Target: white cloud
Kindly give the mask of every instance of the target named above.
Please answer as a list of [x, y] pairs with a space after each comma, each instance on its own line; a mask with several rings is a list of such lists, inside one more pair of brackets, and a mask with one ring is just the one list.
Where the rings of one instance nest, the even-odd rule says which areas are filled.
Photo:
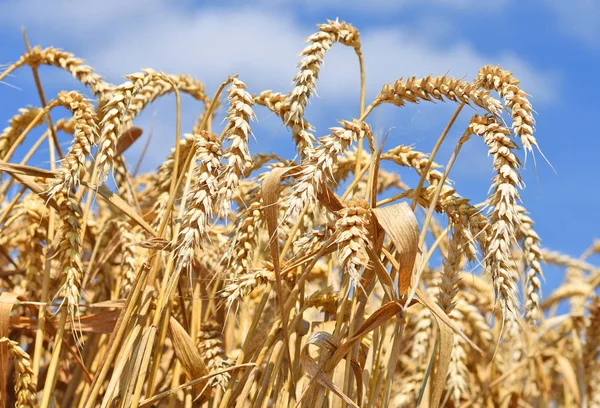
[[[115, 81], [124, 74], [148, 67], [173, 72], [187, 72], [215, 87], [229, 75], [239, 73], [252, 90], [269, 89], [288, 90], [295, 72], [297, 53], [304, 47], [303, 38], [314, 32], [314, 25], [304, 26], [285, 11], [240, 6], [227, 9], [195, 8], [189, 3], [172, 3], [165, 0], [84, 2], [68, 1], [53, 2], [52, 7], [40, 0], [19, 2], [4, 6], [13, 23], [18, 21], [34, 27], [38, 33], [44, 32], [44, 43], [52, 42], [55, 37], [63, 39], [65, 44], [52, 44], [84, 51], [84, 58], [102, 74]], [[456, 76], [475, 77], [478, 68], [486, 64], [501, 64], [522, 79], [525, 87], [540, 100], [551, 100], [555, 95], [547, 83], [556, 81], [557, 75], [544, 71], [538, 71], [516, 56], [502, 50], [485, 56], [460, 37], [451, 47], [438, 45], [432, 37], [397, 27], [365, 27], [361, 32], [370, 91], [376, 92], [384, 82], [391, 81], [401, 76], [451, 73]], [[352, 51], [337, 45], [327, 54], [319, 89], [331, 98], [343, 98], [356, 87], [358, 65]], [[389, 6], [409, 3], [414, 0], [402, 0]], [[446, 0], [429, 0], [435, 3], [446, 4]], [[459, 6], [472, 1], [460, 0]]]

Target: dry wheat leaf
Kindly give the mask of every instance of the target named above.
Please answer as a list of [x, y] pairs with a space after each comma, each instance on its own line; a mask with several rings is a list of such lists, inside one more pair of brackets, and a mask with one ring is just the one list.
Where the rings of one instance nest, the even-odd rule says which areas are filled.
[[134, 126], [125, 131], [118, 140], [117, 149], [116, 155], [122, 155], [143, 133], [141, 128]]
[[383, 207], [373, 208], [373, 212], [382, 228], [390, 237], [396, 249], [397, 257], [399, 266], [398, 275], [398, 295], [401, 296], [407, 294], [410, 288], [411, 278], [415, 261], [418, 251], [419, 227], [414, 213], [406, 202], [403, 202]]
[[360, 339], [395, 316], [400, 319], [398, 315], [404, 307], [397, 301], [393, 301], [387, 303], [379, 308], [374, 312], [368, 318], [355, 333], [353, 337], [343, 344], [338, 347], [335, 353], [326, 366], [327, 369], [333, 369], [339, 362], [348, 352], [353, 345], [360, 341]]
[[430, 407], [434, 408], [438, 408], [440, 404], [443, 392], [447, 382], [447, 377], [452, 351], [454, 340], [454, 334], [451, 328], [447, 325], [437, 316], [431, 312], [435, 318], [439, 331], [439, 337], [438, 354], [436, 362], [436, 368], [432, 375], [432, 393], [430, 403]]
[[120, 212], [126, 215], [133, 221], [153, 236], [158, 238], [157, 232], [148, 224], [144, 220], [132, 207], [116, 194], [111, 191], [104, 185], [94, 186], [86, 182], [82, 181], [81, 184], [95, 191], [109, 203], [109, 204]]
[[[331, 391], [345, 402], [351, 406], [358, 408], [358, 405], [350, 398], [331, 380], [329, 376], [310, 355], [309, 350], [309, 345], [315, 345], [325, 352], [331, 357], [337, 348], [341, 345], [339, 340], [329, 333], [325, 332], [317, 332], [310, 335], [302, 349], [300, 357], [303, 369], [308, 373], [311, 378], [316, 379], [317, 382]], [[313, 386], [308, 387], [305, 393], [298, 402], [298, 405], [304, 400], [312, 401], [313, 396], [317, 391], [317, 387]], [[362, 384], [357, 376], [357, 385]]]
[[[173, 343], [175, 353], [190, 380], [193, 380], [201, 377], [207, 374], [207, 369], [193, 340], [187, 332], [174, 317], [170, 317], [169, 322], [169, 335]], [[202, 388], [196, 388], [198, 393]]]
[[463, 332], [448, 316], [437, 304], [427, 297], [427, 295], [419, 288], [417, 288], [416, 293], [418, 300], [426, 307], [431, 311], [434, 316], [446, 325], [451, 329], [470, 345], [476, 351], [483, 355], [483, 351], [471, 340], [466, 336]]
[[375, 251], [369, 246], [366, 249], [370, 260], [373, 265], [373, 270], [382, 286], [387, 297], [392, 300], [398, 300], [398, 296], [394, 287], [394, 283], [388, 272]]

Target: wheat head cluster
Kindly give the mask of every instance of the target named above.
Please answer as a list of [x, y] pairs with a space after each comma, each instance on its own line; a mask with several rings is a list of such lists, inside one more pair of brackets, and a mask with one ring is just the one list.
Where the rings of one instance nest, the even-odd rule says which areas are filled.
[[[5, 83], [15, 70], [31, 70], [39, 98], [17, 112], [3, 112], [9, 123], [0, 133], [0, 286], [0, 404], [19, 407], [533, 407], [600, 407], [600, 298], [594, 293], [600, 282], [600, 268], [586, 259], [600, 250], [598, 242], [576, 258], [544, 248], [521, 197], [523, 160], [540, 152], [534, 133], [534, 111], [526, 93], [509, 70], [485, 65], [472, 80], [447, 76], [408, 77], [384, 85], [373, 101], [365, 101], [365, 73], [359, 32], [350, 24], [336, 20], [320, 24], [303, 49], [292, 88], [287, 94], [268, 90], [252, 95], [241, 78], [232, 73], [212, 95], [194, 77], [145, 69], [127, 76], [119, 86], [106, 81], [82, 60], [59, 48], [30, 47], [0, 74]], [[360, 75], [360, 111], [318, 136], [305, 115], [327, 52], [334, 45], [351, 47], [357, 56]], [[374, 138], [369, 115], [383, 105], [402, 106], [420, 103], [449, 103], [457, 107], [430, 153], [392, 139]], [[177, 118], [170, 155], [154, 172], [142, 173], [123, 156], [143, 131], [133, 124], [144, 109], [165, 95], [175, 96]], [[471, 202], [451, 180], [451, 170], [466, 143], [486, 146], [494, 174], [485, 202]], [[262, 115], [274, 115], [291, 134], [296, 154], [290, 159], [251, 150], [255, 120]], [[65, 91], [47, 96], [37, 70], [44, 65], [67, 71], [87, 92]], [[435, 161], [437, 153], [460, 114], [472, 115], [446, 164]], [[181, 123], [181, 93], [196, 99], [202, 112], [195, 123]], [[543, 266], [565, 271], [562, 286], [542, 296]], [[27, 164], [44, 153], [45, 169]], [[408, 186], [404, 181], [410, 172], [418, 182]], [[223, 123], [214, 119], [221, 112], [226, 115]]]

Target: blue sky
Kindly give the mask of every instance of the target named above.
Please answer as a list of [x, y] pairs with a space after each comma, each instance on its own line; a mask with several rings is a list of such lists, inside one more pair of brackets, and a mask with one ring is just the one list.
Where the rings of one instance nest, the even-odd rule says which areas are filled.
[[[523, 204], [530, 210], [544, 245], [577, 256], [600, 234], [600, 183], [597, 177], [597, 159], [600, 148], [598, 129], [593, 118], [600, 113], [598, 99], [600, 84], [593, 78], [600, 66], [600, 3], [592, 0], [534, 0], [523, 2], [508, 0], [490, 1], [472, 0], [332, 1], [304, 0], [293, 2], [258, 0], [251, 2], [206, 2], [154, 0], [115, 1], [3, 1], [0, 5], [0, 64], [15, 61], [24, 50], [20, 27], [25, 26], [33, 45], [54, 46], [76, 53], [112, 82], [120, 82], [123, 75], [148, 67], [172, 73], [189, 73], [204, 82], [210, 95], [228, 75], [239, 74], [252, 93], [267, 89], [289, 92], [304, 38], [314, 32], [316, 24], [338, 17], [355, 25], [360, 31], [366, 61], [367, 101], [373, 98], [385, 82], [412, 75], [445, 74], [472, 79], [483, 64], [498, 64], [514, 73], [530, 96], [537, 115], [537, 139], [556, 172], [537, 154], [537, 166], [529, 159], [522, 175], [528, 187], [522, 194]], [[318, 85], [318, 97], [313, 99], [306, 113], [322, 136], [339, 120], [358, 116], [358, 65], [353, 51], [337, 45], [327, 54]], [[454, 110], [453, 104], [422, 104], [402, 109], [387, 107], [377, 110], [368, 120], [379, 135], [391, 130], [386, 147], [410, 143], [420, 150], [429, 151]], [[479, 202], [486, 197], [492, 175], [491, 163], [481, 140], [469, 141], [451, 174], [461, 194]], [[173, 144], [174, 98], [166, 98], [145, 111], [138, 122], [147, 132], [154, 124], [154, 138], [143, 168], [149, 170], [160, 164]], [[21, 69], [0, 85], [0, 108], [3, 125], [21, 106], [39, 104], [29, 69]], [[270, 150], [293, 157], [292, 140], [278, 119], [263, 109], [257, 109], [259, 121], [254, 128], [257, 141], [250, 147], [254, 152]], [[66, 74], [48, 67], [40, 72], [49, 97], [64, 89], [82, 89]], [[472, 112], [466, 109], [437, 160], [444, 164]], [[201, 106], [189, 99], [184, 99], [183, 128], [188, 131]], [[561, 279], [551, 270], [545, 274], [551, 287]], [[128, 153], [132, 159], [140, 152], [142, 141]], [[31, 164], [43, 165], [46, 158], [40, 157]]]

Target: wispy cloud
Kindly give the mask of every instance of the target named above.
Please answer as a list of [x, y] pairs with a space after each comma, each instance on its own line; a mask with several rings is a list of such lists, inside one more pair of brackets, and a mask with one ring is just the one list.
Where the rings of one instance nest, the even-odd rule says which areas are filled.
[[[51, 6], [46, 2], [35, 0], [27, 2], [17, 2], [4, 6], [13, 24], [17, 22], [32, 26], [45, 42], [82, 51], [86, 59], [102, 74], [117, 82], [123, 74], [147, 67], [173, 72], [188, 72], [212, 86], [216, 86], [230, 74], [238, 73], [254, 91], [269, 88], [287, 92], [294, 74], [298, 51], [304, 46], [302, 39], [314, 31], [314, 25], [303, 24], [282, 9], [268, 7], [263, 2], [252, 8], [240, 6], [233, 9], [195, 8], [191, 2], [173, 3], [162, 0], [132, 1], [126, 2], [111, 0], [89, 4], [67, 1], [54, 2]], [[544, 84], [559, 81], [558, 75], [530, 65], [517, 56], [502, 50], [484, 54], [459, 37], [450, 45], [437, 43], [430, 33], [430, 27], [422, 25], [409, 30], [401, 26], [383, 27], [360, 27], [368, 79], [368, 90], [372, 94], [378, 91], [383, 83], [410, 74], [424, 75], [448, 73], [457, 76], [475, 77], [478, 68], [487, 63], [500, 64], [513, 71], [523, 82], [524, 87], [540, 101], [553, 100], [555, 92]], [[351, 51], [337, 46], [328, 53], [319, 88], [329, 99], [338, 101], [357, 88], [358, 72], [356, 60]], [[413, 0], [390, 2], [387, 7], [398, 7]], [[469, 0], [461, 0], [456, 7], [473, 2]], [[427, 0], [434, 3], [447, 4], [442, 0]], [[378, 3], [373, 8], [385, 7]]]
[[565, 33], [592, 46], [600, 46], [600, 3], [596, 0], [571, 0], [567, 1], [545, 0], [542, 2], [554, 12], [560, 24], [561, 30]]

